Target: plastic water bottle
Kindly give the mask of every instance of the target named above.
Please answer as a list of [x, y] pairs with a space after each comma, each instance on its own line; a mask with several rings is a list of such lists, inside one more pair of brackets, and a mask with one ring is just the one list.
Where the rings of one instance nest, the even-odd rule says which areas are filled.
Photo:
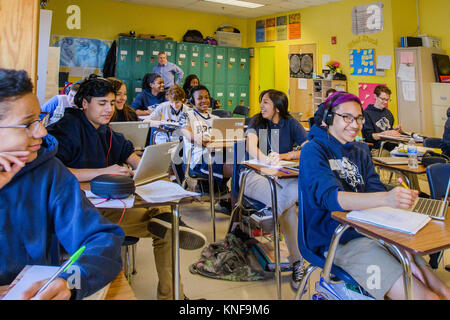
[[415, 142], [416, 141], [412, 138], [411, 138], [408, 143], [407, 149], [408, 153], [408, 167], [412, 169], [414, 169], [418, 168], [417, 149]]

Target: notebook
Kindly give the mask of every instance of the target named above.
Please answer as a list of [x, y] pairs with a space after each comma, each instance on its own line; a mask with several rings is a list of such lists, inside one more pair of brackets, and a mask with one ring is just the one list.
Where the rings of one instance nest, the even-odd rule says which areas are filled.
[[399, 165], [408, 164], [408, 158], [402, 157], [373, 157], [373, 160], [375, 160], [379, 162], [384, 164]]
[[393, 230], [410, 234], [415, 234], [427, 224], [432, 219], [427, 215], [405, 210], [388, 207], [379, 207], [358, 211], [352, 211], [346, 215], [347, 219], [358, 221]]
[[425, 198], [417, 198], [413, 206], [412, 211], [425, 214], [430, 216], [431, 218], [441, 220], [445, 220], [447, 212], [448, 202], [447, 200], [449, 195], [450, 185], [450, 178], [448, 181], [446, 192], [444, 196], [444, 200], [440, 200]]
[[245, 118], [215, 118], [212, 120], [211, 137], [211, 142], [227, 142], [240, 140], [244, 140], [244, 130]]
[[169, 166], [172, 160], [172, 153], [175, 149], [179, 143], [177, 140], [173, 142], [164, 143], [146, 147], [143, 154], [138, 166], [135, 172], [133, 177], [136, 187], [168, 176], [168, 172]]
[[111, 129], [115, 132], [122, 133], [126, 139], [132, 141], [135, 150], [142, 150], [145, 148], [147, 136], [149, 133], [150, 127], [149, 123], [138, 121], [131, 122], [111, 122], [110, 125]]

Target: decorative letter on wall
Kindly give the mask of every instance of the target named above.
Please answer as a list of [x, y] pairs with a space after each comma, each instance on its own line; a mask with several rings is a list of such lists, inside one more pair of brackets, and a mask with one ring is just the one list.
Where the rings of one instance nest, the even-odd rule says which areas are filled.
[[355, 35], [376, 33], [382, 31], [384, 26], [384, 19], [382, 10], [383, 8], [383, 3], [378, 2], [373, 4], [365, 5], [355, 6], [352, 11], [352, 31]]
[[66, 13], [71, 15], [67, 18], [66, 24], [68, 29], [72, 30], [75, 29], [81, 29], [81, 10], [79, 6], [75, 5], [71, 5], [67, 7]]

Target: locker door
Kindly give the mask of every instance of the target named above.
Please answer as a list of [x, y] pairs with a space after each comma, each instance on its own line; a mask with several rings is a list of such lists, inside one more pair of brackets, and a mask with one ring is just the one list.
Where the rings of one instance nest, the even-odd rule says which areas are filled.
[[215, 47], [210, 45], [204, 45], [203, 50], [201, 66], [201, 71], [200, 75], [198, 75], [200, 79], [200, 83], [204, 85], [208, 84], [207, 88], [211, 90], [213, 89], [211, 85], [214, 83], [214, 71], [215, 51]]
[[180, 43], [177, 43], [176, 56], [176, 65], [182, 69], [184, 73], [183, 77], [180, 83], [182, 86], [184, 82], [184, 78], [188, 75], [188, 68], [190, 52], [190, 44], [182, 42], [178, 42]]
[[249, 107], [249, 86], [247, 85], [240, 85], [238, 88], [237, 105], [241, 105]]
[[223, 84], [227, 83], [227, 48], [225, 47], [216, 47], [215, 49], [214, 70], [214, 83], [217, 84]]
[[215, 84], [214, 89], [214, 98], [219, 101], [219, 102], [225, 110], [226, 103], [225, 105], [225, 101], [227, 97], [226, 93], [225, 86], [224, 84]]
[[167, 59], [168, 61], [176, 64], [176, 60], [177, 42], [169, 40], [161, 40], [162, 42], [162, 48], [165, 53], [166, 53]]
[[145, 39], [135, 39], [135, 45], [134, 50], [135, 54], [135, 58], [133, 61], [133, 66], [134, 78], [138, 79], [142, 79], [144, 76], [148, 68], [147, 61], [148, 61], [147, 57], [148, 55], [147, 44], [147, 40]]
[[118, 44], [117, 60], [116, 71], [116, 77], [120, 79], [131, 79], [133, 76], [133, 72], [134, 48], [134, 38], [128, 37], [119, 37]]
[[133, 90], [134, 91], [130, 92], [132, 96], [132, 102], [136, 97], [137, 95], [143, 91], [142, 86], [142, 79], [134, 79], [132, 83], [133, 83]]
[[228, 84], [227, 87], [227, 97], [226, 102], [227, 103], [223, 104], [223, 108], [232, 112], [234, 109], [238, 104], [238, 96], [237, 85], [233, 84]]
[[194, 74], [198, 77], [202, 76], [201, 75], [201, 71], [202, 67], [201, 63], [202, 59], [203, 47], [205, 45], [193, 43], [190, 46], [188, 64], [188, 69], [184, 76], [185, 77], [190, 74]]
[[237, 85], [238, 83], [239, 61], [239, 48], [227, 48], [228, 57], [227, 61], [227, 84], [232, 84]]
[[239, 63], [238, 70], [238, 83], [244, 85], [248, 85], [249, 83], [249, 73], [250, 75], [249, 68], [250, 64], [249, 49], [244, 48], [240, 48], [242, 49], [239, 49], [239, 58], [238, 65]]
[[163, 51], [163, 44], [161, 40], [152, 39], [148, 39], [147, 45], [147, 49], [148, 55], [147, 53], [148, 61], [148, 69], [146, 73], [151, 73], [153, 72], [153, 68], [158, 64], [158, 56], [159, 52]]
[[129, 106], [133, 100], [132, 96], [133, 90], [132, 82], [128, 79], [121, 79], [125, 84], [126, 85], [127, 95], [127, 100], [126, 102]]

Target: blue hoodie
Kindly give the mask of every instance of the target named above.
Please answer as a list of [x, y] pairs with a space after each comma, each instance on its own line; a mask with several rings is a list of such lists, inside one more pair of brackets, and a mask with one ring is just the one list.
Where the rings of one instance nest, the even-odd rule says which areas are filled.
[[[19, 272], [27, 265], [59, 265], [59, 253], [54, 243], [59, 243], [70, 255], [82, 246], [86, 246], [85, 251], [75, 264], [81, 268], [81, 287], [76, 294], [76, 298], [80, 299], [93, 293], [103, 287], [117, 276], [122, 267], [120, 252], [124, 234], [120, 227], [107, 221], [87, 199], [77, 180], [56, 157], [57, 143], [54, 137], [47, 135], [36, 159], [29, 163], [17, 173], [9, 183], [0, 190], [0, 285], [6, 285], [12, 282]], [[61, 277], [67, 279], [70, 275], [64, 273]]]
[[[374, 168], [371, 156], [367, 145], [357, 142], [342, 144], [327, 132], [325, 127], [312, 126], [310, 136], [311, 140], [302, 148], [300, 160], [299, 177], [299, 192], [303, 192], [303, 207], [305, 214], [306, 238], [309, 246], [314, 252], [322, 254], [328, 250], [332, 236], [339, 222], [331, 218], [331, 211], [344, 211], [338, 202], [337, 197], [338, 191], [359, 192], [377, 192], [386, 190]], [[340, 243], [345, 243], [351, 240], [362, 236], [351, 227], [342, 237]]]
[[148, 106], [149, 107], [154, 110], [158, 104], [162, 103], [162, 102], [166, 101], [165, 96], [165, 92], [161, 92], [156, 96], [152, 95], [152, 93], [146, 90], [144, 90], [140, 93], [139, 93], [131, 104], [131, 107], [135, 110], [148, 110]]

